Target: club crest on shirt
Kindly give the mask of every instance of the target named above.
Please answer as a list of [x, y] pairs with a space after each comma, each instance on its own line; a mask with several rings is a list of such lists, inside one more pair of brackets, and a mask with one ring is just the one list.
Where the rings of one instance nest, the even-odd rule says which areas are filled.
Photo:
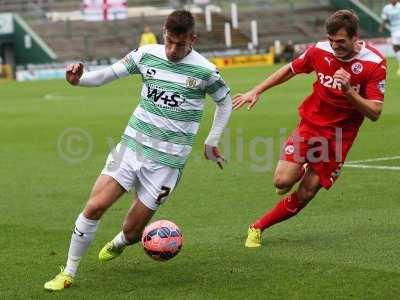
[[132, 59], [130, 54], [128, 54], [122, 59], [122, 63], [125, 65], [129, 65], [131, 63]]
[[378, 88], [383, 95], [385, 92], [385, 80], [382, 80], [378, 82]]
[[189, 77], [188, 77], [186, 81], [186, 86], [190, 88], [195, 88], [197, 84], [197, 82], [195, 78]]
[[285, 148], [285, 152], [288, 156], [289, 155], [293, 154], [295, 149], [293, 145], [287, 145]]
[[353, 72], [355, 74], [360, 74], [363, 70], [363, 65], [361, 63], [357, 62], [355, 63], [351, 66], [352, 73]]

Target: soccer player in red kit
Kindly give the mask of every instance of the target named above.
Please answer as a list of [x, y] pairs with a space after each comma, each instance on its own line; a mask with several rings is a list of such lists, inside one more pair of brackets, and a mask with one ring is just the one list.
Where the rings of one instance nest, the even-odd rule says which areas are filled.
[[248, 110], [256, 104], [263, 92], [290, 79], [298, 74], [315, 72], [316, 76], [312, 94], [305, 99], [299, 108], [300, 122], [286, 142], [276, 169], [273, 180], [279, 194], [286, 194], [299, 181], [299, 186], [294, 192], [280, 200], [274, 207], [249, 227], [246, 247], [261, 247], [261, 235], [264, 230], [295, 215], [313, 199], [322, 186], [328, 190], [338, 177], [346, 156], [354, 141], [365, 116], [375, 122], [380, 116], [383, 106], [386, 71], [386, 60], [377, 50], [358, 39], [359, 27], [359, 20], [354, 12], [346, 10], [338, 10], [326, 20], [327, 41], [321, 41], [307, 49], [302, 55], [289, 64], [281, 68], [245, 94], [236, 96], [234, 100], [234, 109], [239, 109], [248, 102]]

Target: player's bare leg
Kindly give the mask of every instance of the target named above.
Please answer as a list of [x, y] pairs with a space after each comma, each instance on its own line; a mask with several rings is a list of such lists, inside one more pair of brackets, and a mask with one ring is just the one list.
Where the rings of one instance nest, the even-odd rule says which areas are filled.
[[[296, 183], [301, 179], [304, 174], [304, 168], [302, 164], [283, 160], [279, 160], [274, 174], [273, 183], [276, 189], [276, 194], [283, 195], [289, 192]], [[258, 222], [250, 226], [248, 230], [248, 235], [245, 244], [246, 247], [252, 248], [261, 247], [261, 238], [262, 228], [258, 228], [254, 225]]]
[[105, 212], [114, 202], [120, 198], [120, 196], [126, 192], [124, 188], [113, 178], [107, 175], [100, 175], [97, 179], [94, 185], [90, 196], [83, 211], [83, 215], [87, 218], [93, 220], [99, 220]]
[[143, 231], [145, 227], [152, 217], [154, 215], [155, 211], [147, 207], [136, 197], [134, 202], [127, 214], [124, 221], [123, 226], [123, 232], [127, 239], [131, 242], [136, 242], [140, 240]]
[[246, 240], [245, 246], [250, 248], [261, 247], [261, 234], [264, 230], [277, 223], [281, 222], [294, 216], [302, 209], [306, 206], [308, 202], [312, 200], [318, 192], [321, 187], [319, 177], [310, 166], [307, 170], [298, 188], [295, 192], [279, 201], [275, 207], [270, 210], [249, 227], [248, 236]]
[[125, 191], [116, 180], [109, 176], [105, 175], [100, 175], [97, 179], [93, 187], [91, 194], [83, 211], [78, 217], [75, 223], [75, 228], [72, 235], [68, 254], [68, 258], [65, 270], [63, 270], [53, 279], [45, 283], [44, 287], [46, 290], [55, 291], [62, 290], [71, 286], [75, 277], [80, 260], [86, 251], [94, 237], [98, 226], [99, 220], [104, 213]]
[[297, 163], [283, 160], [279, 160], [276, 168], [273, 180], [274, 185], [276, 189], [276, 194], [283, 195], [289, 192], [296, 183], [303, 177], [305, 170], [304, 164]]
[[99, 259], [102, 261], [108, 261], [113, 259], [117, 257], [122, 253], [126, 246], [134, 244], [139, 241], [140, 241], [142, 233], [144, 229], [147, 224], [151, 219], [155, 212], [155, 211], [150, 209], [143, 204], [136, 195], [134, 201], [127, 214], [123, 222], [122, 231], [115, 236], [113, 240], [109, 242], [100, 250], [99, 255]]
[[307, 170], [303, 178], [301, 181], [297, 191], [296, 191], [299, 203], [304, 207], [309, 202], [313, 199], [320, 189], [321, 187], [320, 183], [320, 179], [317, 173], [311, 168], [307, 168]]

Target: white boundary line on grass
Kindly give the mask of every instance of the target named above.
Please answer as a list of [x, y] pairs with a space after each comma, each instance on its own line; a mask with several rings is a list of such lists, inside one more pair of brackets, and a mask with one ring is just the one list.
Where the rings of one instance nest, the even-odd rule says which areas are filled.
[[368, 165], [350, 164], [344, 164], [344, 167], [354, 168], [367, 169], [385, 170], [391, 170], [400, 171], [400, 166], [394, 166], [376, 165]]
[[72, 95], [66, 95], [54, 93], [50, 93], [45, 95], [44, 94], [43, 100], [48, 101], [66, 101], [81, 100], [85, 100], [86, 98], [85, 96], [81, 96], [77, 95], [78, 96]]
[[353, 164], [369, 162], [381, 161], [394, 160], [399, 160], [400, 158], [400, 156], [394, 156], [390, 157], [382, 157], [370, 159], [358, 160], [352, 161], [348, 161], [347, 164]]
[[372, 165], [362, 164], [360, 163], [373, 162], [382, 161], [399, 160], [400, 156], [394, 156], [390, 157], [382, 157], [369, 159], [350, 161], [345, 163], [344, 166], [345, 167], [353, 168], [366, 169], [385, 170], [389, 170], [400, 171], [400, 166], [396, 166], [378, 165]]

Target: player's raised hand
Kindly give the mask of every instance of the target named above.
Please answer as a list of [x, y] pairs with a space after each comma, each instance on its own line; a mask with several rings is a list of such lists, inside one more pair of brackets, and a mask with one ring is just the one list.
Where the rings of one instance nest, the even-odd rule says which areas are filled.
[[235, 110], [239, 109], [244, 105], [247, 103], [248, 103], [248, 110], [249, 110], [256, 104], [259, 99], [260, 95], [254, 90], [250, 90], [244, 94], [238, 94], [234, 96], [233, 103], [233, 109]]
[[78, 63], [74, 63], [67, 66], [66, 71], [66, 80], [72, 85], [78, 85], [79, 83], [79, 81], [83, 73], [84, 67], [83, 63], [79, 62]]
[[207, 160], [215, 161], [222, 171], [223, 168], [223, 164], [226, 162], [225, 160], [221, 155], [219, 150], [218, 147], [205, 144], [204, 147], [204, 155]]
[[345, 92], [349, 91], [350, 88], [351, 74], [342, 68], [338, 69], [333, 76], [334, 80], [335, 78], [337, 82], [340, 83], [341, 89], [344, 93]]

